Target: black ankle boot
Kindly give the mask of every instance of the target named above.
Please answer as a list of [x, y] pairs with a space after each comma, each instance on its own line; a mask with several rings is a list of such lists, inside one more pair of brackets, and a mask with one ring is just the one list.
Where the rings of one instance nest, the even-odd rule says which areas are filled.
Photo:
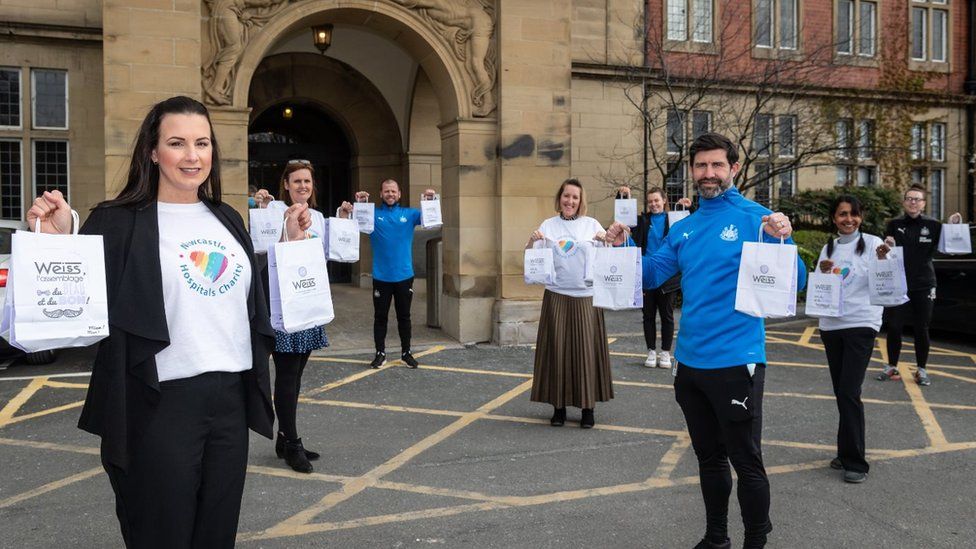
[[582, 409], [582, 414], [580, 423], [580, 427], [585, 429], [592, 428], [595, 424], [594, 413], [594, 409], [587, 409]]
[[307, 457], [300, 438], [293, 441], [286, 441], [284, 445], [285, 461], [294, 471], [305, 473], [311, 473], [313, 469], [312, 465]]
[[556, 427], [563, 426], [565, 422], [566, 416], [566, 408], [554, 408], [554, 413], [550, 421], [551, 425]]
[[[277, 434], [275, 445], [275, 450], [276, 456], [280, 459], [285, 457], [285, 442], [286, 438], [283, 433], [279, 431]], [[310, 461], [314, 461], [320, 459], [320, 454], [316, 452], [305, 449], [306, 458]]]

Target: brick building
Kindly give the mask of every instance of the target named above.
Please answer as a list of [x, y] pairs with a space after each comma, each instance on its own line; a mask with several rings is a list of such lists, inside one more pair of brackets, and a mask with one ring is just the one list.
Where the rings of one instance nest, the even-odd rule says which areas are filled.
[[[274, 187], [284, 162], [300, 156], [315, 163], [319, 198], [325, 212], [360, 188], [376, 193], [381, 178], [400, 179], [408, 203], [429, 185], [441, 190], [444, 211], [441, 318], [445, 331], [463, 341], [531, 342], [541, 291], [521, 283], [522, 248], [528, 235], [552, 211], [552, 194], [561, 180], [576, 175], [588, 186], [595, 216], [607, 223], [612, 215], [611, 192], [616, 184], [665, 184], [673, 197], [689, 193], [684, 154], [693, 135], [708, 128], [728, 132], [740, 140], [748, 163], [741, 185], [760, 200], [772, 202], [785, 193], [837, 184], [902, 185], [914, 178], [931, 187], [933, 213], [961, 210], [972, 220], [973, 96], [976, 92], [972, 32], [976, 0], [112, 0], [0, 0], [0, 225], [19, 226], [39, 189], [61, 188], [80, 213], [119, 190], [137, 126], [152, 103], [179, 93], [199, 98], [210, 106], [222, 152], [226, 200], [244, 210], [247, 185]], [[368, 258], [348, 273], [354, 284], [370, 284]]]

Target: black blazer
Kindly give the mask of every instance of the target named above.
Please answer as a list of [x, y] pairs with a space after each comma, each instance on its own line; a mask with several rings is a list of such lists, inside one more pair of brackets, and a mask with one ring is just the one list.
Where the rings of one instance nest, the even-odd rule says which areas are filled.
[[[157, 209], [156, 202], [143, 208], [112, 206], [95, 208], [81, 229], [80, 233], [103, 235], [104, 242], [108, 298], [109, 336], [99, 344], [88, 391], [78, 427], [101, 437], [103, 459], [123, 469], [127, 469], [130, 444], [134, 445], [153, 416], [160, 397], [155, 355], [170, 344], [163, 299]], [[248, 298], [248, 312], [251, 326], [252, 368], [243, 373], [247, 395], [246, 408], [248, 425], [254, 431], [269, 438], [273, 436], [273, 411], [270, 395], [269, 356], [275, 342], [250, 237], [239, 214], [226, 204], [207, 204], [217, 218], [245, 249], [251, 264], [252, 277]]]
[[[638, 216], [638, 224], [631, 233], [634, 241], [641, 249], [642, 256], [647, 249], [647, 233], [651, 218], [649, 213], [643, 213]], [[663, 283], [658, 289], [665, 293], [669, 293], [678, 290], [680, 287], [681, 273], [675, 275]], [[665, 216], [664, 236], [667, 236], [669, 232], [669, 219]]]

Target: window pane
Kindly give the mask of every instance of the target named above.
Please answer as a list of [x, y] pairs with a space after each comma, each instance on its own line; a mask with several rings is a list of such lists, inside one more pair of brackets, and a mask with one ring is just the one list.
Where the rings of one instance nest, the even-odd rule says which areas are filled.
[[852, 146], [851, 137], [853, 127], [853, 123], [851, 119], [839, 119], [836, 124], [836, 155], [841, 158], [849, 158]]
[[935, 161], [945, 161], [945, 146], [946, 128], [945, 124], [939, 123], [935, 123], [931, 125], [930, 148], [931, 154], [930, 158]]
[[850, 54], [851, 52], [851, 45], [853, 30], [853, 12], [854, 8], [852, 0], [839, 0], [837, 4], [838, 8], [837, 21], [837, 39], [836, 52]]
[[876, 48], [876, 23], [875, 19], [876, 13], [876, 5], [872, 2], [862, 2], [860, 3], [859, 26], [859, 42], [858, 53], [863, 56], [874, 56]]
[[18, 127], [21, 125], [20, 107], [21, 98], [20, 87], [20, 71], [17, 69], [0, 69], [0, 126], [9, 126]]
[[769, 164], [759, 163], [756, 167], [754, 194], [754, 201], [766, 207], [770, 206], [771, 191], [770, 168]]
[[780, 48], [795, 49], [797, 42], [796, 29], [797, 25], [796, 18], [796, 4], [797, 0], [781, 0], [780, 7]]
[[862, 187], [869, 186], [874, 186], [876, 182], [875, 177], [875, 168], [871, 166], [862, 166], [857, 168], [857, 185]]
[[924, 8], [913, 8], [912, 13], [912, 59], [923, 60], [926, 58], [926, 20], [927, 10]]
[[773, 9], [772, 0], [756, 0], [755, 25], [756, 23], [755, 38], [755, 45], [765, 47], [773, 47], [772, 26]]
[[911, 136], [911, 160], [919, 160], [924, 157], [925, 145], [925, 133], [923, 124], [917, 123], [912, 125]]
[[779, 182], [779, 198], [785, 198], [793, 196], [795, 190], [794, 186], [795, 178], [795, 170], [782, 171], [778, 176]]
[[873, 157], [874, 135], [874, 124], [873, 120], [864, 120], [860, 122], [858, 132], [858, 157], [862, 159], [868, 159]]
[[0, 141], [0, 219], [21, 220], [22, 216], [22, 182], [23, 178], [21, 147], [20, 141]]
[[687, 39], [687, 25], [686, 0], [668, 0], [667, 9], [667, 36], [669, 40], [674, 40], [683, 41]]
[[946, 42], [947, 20], [947, 12], [940, 10], [932, 10], [932, 61], [946, 61]]
[[766, 114], [757, 114], [755, 118], [755, 124], [753, 140], [753, 150], [760, 156], [768, 156], [770, 151], [772, 134], [772, 115]]
[[835, 186], [846, 186], [849, 180], [849, 172], [850, 168], [847, 166], [836, 166], [836, 175]]
[[912, 184], [925, 185], [925, 172], [923, 168], [916, 168], [911, 171], [911, 178]]
[[795, 155], [795, 139], [796, 117], [791, 115], [779, 116], [779, 137], [778, 141], [779, 151], [779, 156], [784, 157], [791, 157]]
[[694, 111], [692, 124], [693, 134], [692, 138], [695, 139], [701, 135], [710, 131], [711, 131], [711, 127], [712, 113], [708, 111]]
[[931, 216], [940, 219], [943, 217], [943, 204], [945, 169], [933, 169], [930, 173], [929, 189], [930, 193], [930, 198], [927, 203]]
[[34, 127], [57, 128], [67, 128], [67, 91], [66, 87], [67, 75], [66, 71], [38, 70], [32, 70], [33, 75]]
[[685, 196], [685, 162], [668, 162], [667, 165], [668, 174], [666, 178], [665, 186], [668, 202], [672, 204], [676, 203], [679, 199]]
[[694, 28], [693, 33], [693, 40], [697, 42], [712, 42], [712, 37], [713, 20], [712, 11], [712, 4], [713, 0], [694, 0], [693, 15]]
[[35, 192], [38, 197], [44, 191], [60, 190], [66, 198], [69, 198], [68, 175], [68, 143], [64, 141], [34, 141], [34, 174]]
[[684, 134], [685, 112], [672, 109], [667, 112], [667, 153], [682, 153], [684, 142]]

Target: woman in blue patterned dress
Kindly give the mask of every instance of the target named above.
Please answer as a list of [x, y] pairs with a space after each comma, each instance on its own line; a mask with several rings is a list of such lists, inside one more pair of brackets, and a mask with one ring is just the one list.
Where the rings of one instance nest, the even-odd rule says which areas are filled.
[[[324, 326], [313, 328], [293, 333], [287, 333], [276, 330], [275, 345], [273, 355], [275, 366], [274, 399], [275, 412], [279, 425], [275, 447], [277, 456], [284, 459], [293, 470], [310, 474], [314, 468], [310, 462], [321, 457], [318, 453], [305, 449], [297, 431], [297, 406], [302, 374], [312, 351], [329, 346]], [[282, 176], [278, 195], [282, 200], [271, 201], [267, 190], [259, 190], [255, 195], [256, 202], [263, 208], [281, 209], [283, 216], [286, 209], [293, 204], [307, 204], [312, 217], [309, 238], [323, 238], [325, 229], [325, 221], [323, 216], [316, 208], [313, 167], [307, 160], [293, 160], [288, 162]]]

